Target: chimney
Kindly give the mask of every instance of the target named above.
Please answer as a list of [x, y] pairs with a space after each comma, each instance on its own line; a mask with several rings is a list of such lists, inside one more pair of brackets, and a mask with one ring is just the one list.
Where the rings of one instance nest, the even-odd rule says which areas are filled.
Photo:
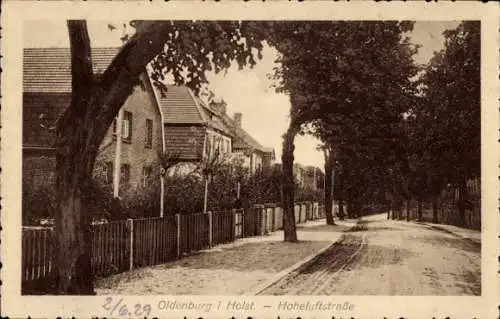
[[209, 102], [210, 106], [217, 112], [222, 115], [226, 114], [227, 108], [227, 103], [223, 100], [222, 99], [219, 103], [213, 100]]
[[226, 114], [227, 109], [227, 105], [225, 101], [223, 99], [219, 104], [219, 110], [222, 115]]
[[242, 113], [240, 112], [236, 113], [234, 113], [233, 119], [235, 123], [235, 125], [239, 128], [241, 128], [242, 120]]

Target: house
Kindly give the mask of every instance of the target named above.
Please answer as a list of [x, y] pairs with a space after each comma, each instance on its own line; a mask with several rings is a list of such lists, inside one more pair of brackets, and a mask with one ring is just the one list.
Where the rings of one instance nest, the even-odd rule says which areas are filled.
[[267, 169], [271, 167], [271, 165], [275, 158], [274, 149], [263, 146], [246, 131], [242, 127], [242, 113], [235, 113], [232, 120], [232, 126], [235, 138], [233, 145], [233, 153], [238, 154], [242, 157], [244, 166], [248, 167], [251, 173], [255, 172], [262, 169]]
[[275, 154], [273, 148], [263, 146], [245, 130], [242, 128], [242, 118], [243, 114], [240, 112], [234, 113], [232, 118], [228, 116], [226, 103], [222, 100], [217, 102], [213, 101], [209, 103], [210, 107], [215, 110], [219, 114], [226, 125], [231, 129], [233, 137], [233, 142], [232, 149], [234, 161], [238, 162], [248, 169], [250, 173], [254, 173], [259, 170], [264, 169], [270, 169], [275, 158]]
[[[226, 113], [226, 109], [211, 103], [205, 103], [186, 87], [170, 85], [164, 90], [154, 86], [145, 69], [132, 93], [125, 102], [118, 117], [110, 127], [100, 146], [94, 169], [94, 177], [111, 186], [115, 197], [120, 197], [128, 191], [147, 186], [157, 181], [163, 186], [160, 165], [160, 153], [169, 154], [180, 160], [174, 171], [191, 172], [197, 169], [203, 160], [212, 154], [217, 153], [228, 162], [233, 156], [233, 151], [240, 152], [248, 159], [248, 166], [253, 171], [270, 164], [274, 156], [273, 150], [264, 148], [241, 127], [241, 115], [232, 120]], [[55, 181], [55, 123], [69, 105], [71, 98], [71, 72], [69, 48], [24, 48], [23, 73], [23, 184], [35, 187], [45, 185], [53, 188]], [[95, 74], [103, 73], [119, 49], [116, 48], [92, 48], [92, 59]]]
[[305, 186], [305, 169], [301, 164], [297, 163], [296, 162], [293, 166], [293, 171], [294, 177], [298, 187], [302, 187], [301, 188]]
[[212, 102], [206, 103], [196, 96], [185, 86], [167, 85], [165, 92], [157, 88], [156, 93], [163, 116], [165, 140], [165, 149], [167, 153], [177, 158], [182, 162], [174, 167], [171, 173], [177, 172], [186, 173], [193, 172], [198, 168], [201, 161], [210, 154], [217, 152], [218, 156], [227, 162], [237, 159], [253, 173], [262, 168], [269, 167], [274, 159], [274, 150], [270, 148], [265, 148], [241, 127], [241, 113], [236, 113], [234, 119], [228, 116], [225, 102]]
[[[53, 186], [55, 181], [55, 123], [71, 102], [71, 77], [70, 52], [68, 48], [25, 48], [24, 52], [23, 71], [23, 184], [35, 186], [45, 185]], [[152, 85], [145, 71], [139, 82], [121, 109], [123, 115], [121, 140], [117, 139], [116, 133], [117, 123], [111, 126], [100, 147], [93, 174], [107, 183], [117, 185], [121, 184], [121, 189], [129, 189], [144, 186], [159, 178], [158, 154], [162, 149], [162, 137], [161, 112], [155, 100]], [[98, 74], [104, 71], [119, 50], [115, 48], [93, 48], [92, 53], [94, 73]], [[117, 167], [119, 167], [120, 183], [113, 183], [113, 177]], [[120, 156], [116, 155], [118, 141], [121, 149]]]
[[322, 186], [323, 172], [318, 167], [312, 166], [306, 166], [304, 169], [304, 175], [303, 177], [304, 187], [309, 189], [316, 190], [323, 187]]
[[223, 120], [221, 114], [214, 109], [210, 107], [199, 98], [195, 96], [189, 88], [183, 86], [167, 85], [166, 90], [156, 89], [155, 92], [158, 103], [162, 112], [163, 119], [162, 119], [165, 143], [165, 152], [171, 156], [176, 158], [180, 163], [176, 165], [169, 173], [188, 173], [196, 171], [200, 164], [208, 155], [217, 153], [219, 158], [223, 160], [229, 158], [232, 152], [232, 144], [233, 135], [231, 129]]

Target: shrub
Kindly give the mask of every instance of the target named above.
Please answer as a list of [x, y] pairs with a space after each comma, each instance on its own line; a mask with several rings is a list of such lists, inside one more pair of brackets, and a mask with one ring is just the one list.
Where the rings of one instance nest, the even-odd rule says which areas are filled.
[[56, 194], [54, 186], [49, 184], [35, 185], [23, 181], [22, 190], [22, 221], [23, 225], [40, 225], [41, 220], [46, 219], [53, 219], [55, 215], [55, 210], [57, 209], [56, 202]]

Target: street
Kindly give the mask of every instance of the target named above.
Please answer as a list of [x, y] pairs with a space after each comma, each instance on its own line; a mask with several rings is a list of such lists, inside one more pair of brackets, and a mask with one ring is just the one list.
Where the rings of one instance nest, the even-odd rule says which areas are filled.
[[444, 231], [432, 229], [420, 224], [388, 220], [385, 214], [364, 217], [360, 224], [352, 231], [345, 233], [344, 240], [332, 246], [306, 267], [285, 277], [261, 293], [261, 295], [326, 295], [336, 294], [347, 295], [481, 295], [481, 248], [480, 244]]

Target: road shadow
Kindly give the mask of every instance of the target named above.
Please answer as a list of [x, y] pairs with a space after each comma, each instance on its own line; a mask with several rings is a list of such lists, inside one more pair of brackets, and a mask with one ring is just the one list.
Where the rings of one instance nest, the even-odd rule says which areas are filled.
[[305, 226], [297, 226], [297, 231], [304, 232], [345, 232], [349, 231], [352, 227], [353, 226], [349, 226], [337, 224], [335, 225], [321, 225], [309, 227]]
[[244, 272], [264, 270], [267, 272], [279, 272], [286, 268], [316, 252], [330, 243], [329, 241], [308, 241], [304, 240], [296, 243], [292, 243], [280, 241], [272, 241], [256, 243], [248, 243], [236, 246], [198, 252], [192, 254], [178, 261], [151, 267], [157, 269], [165, 269], [173, 267], [180, 267], [192, 269], [225, 269]]
[[461, 250], [472, 253], [481, 254], [481, 243], [459, 237], [446, 237], [434, 235], [424, 235], [418, 238], [422, 241], [433, 246], [442, 248], [444, 247]]

